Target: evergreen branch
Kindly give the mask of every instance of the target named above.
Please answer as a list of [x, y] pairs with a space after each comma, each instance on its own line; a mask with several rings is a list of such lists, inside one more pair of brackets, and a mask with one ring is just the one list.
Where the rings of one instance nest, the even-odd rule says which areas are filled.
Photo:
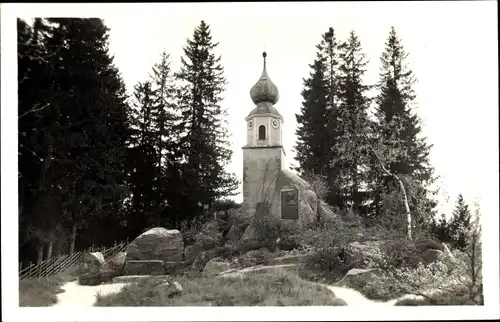
[[42, 106], [37, 108], [36, 105], [31, 109], [22, 114], [23, 115], [18, 116], [18, 120], [19, 119], [31, 113], [35, 113], [40, 111], [44, 109], [50, 105], [50, 103], [46, 103], [46, 104]]

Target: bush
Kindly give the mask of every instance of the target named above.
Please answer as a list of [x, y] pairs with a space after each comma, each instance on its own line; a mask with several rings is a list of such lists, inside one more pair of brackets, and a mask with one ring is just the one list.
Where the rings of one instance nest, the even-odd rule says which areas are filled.
[[467, 287], [459, 281], [464, 272], [460, 269], [460, 265], [457, 261], [451, 268], [443, 262], [436, 262], [426, 266], [421, 263], [415, 267], [405, 267], [393, 268], [386, 270], [384, 275], [380, 276], [369, 282], [358, 290], [368, 298], [386, 300], [396, 298], [406, 294], [411, 294], [424, 296], [425, 300], [401, 300], [398, 305], [463, 305], [475, 303], [473, 298], [469, 294]]
[[405, 239], [400, 239], [398, 240], [392, 240], [382, 243], [380, 248], [382, 256], [381, 261], [377, 266], [384, 269], [392, 269], [406, 267], [417, 267], [420, 261], [420, 255], [416, 248], [414, 243]]
[[61, 286], [68, 280], [60, 276], [52, 276], [50, 277], [19, 280], [19, 306], [24, 307], [45, 307], [54, 305], [57, 301], [57, 294], [63, 292]]
[[91, 286], [100, 285], [102, 282], [101, 276], [99, 272], [95, 271], [96, 272], [92, 272], [86, 273], [78, 277], [78, 283], [81, 285], [86, 285]]
[[94, 286], [99, 285], [103, 283], [107, 283], [112, 282], [113, 278], [120, 275], [118, 271], [106, 269], [102, 269], [98, 271], [93, 271], [82, 275], [78, 277], [78, 283], [81, 285], [87, 285]]
[[298, 239], [303, 249], [311, 253], [311, 256], [299, 264], [299, 271], [304, 278], [317, 281], [322, 280], [333, 282], [342, 278], [350, 269], [355, 267], [357, 263], [357, 259], [352, 256], [349, 244], [356, 239], [355, 229], [339, 229], [331, 223], [318, 223], [313, 228], [301, 233]]

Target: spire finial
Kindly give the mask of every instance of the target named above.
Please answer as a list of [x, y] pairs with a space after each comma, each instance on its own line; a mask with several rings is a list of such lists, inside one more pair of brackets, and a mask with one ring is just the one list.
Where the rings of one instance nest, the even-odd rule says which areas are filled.
[[264, 67], [266, 65], [266, 61], [267, 53], [264, 51], [262, 55], [264, 60]]

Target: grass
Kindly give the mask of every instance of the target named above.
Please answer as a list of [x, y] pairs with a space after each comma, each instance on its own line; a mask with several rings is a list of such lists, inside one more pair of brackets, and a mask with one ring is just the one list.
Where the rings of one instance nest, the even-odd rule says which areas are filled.
[[318, 305], [343, 305], [340, 300], [335, 298], [332, 292], [323, 287], [305, 281], [291, 273], [280, 271], [273, 272], [255, 272], [245, 275], [241, 278], [214, 278], [200, 276], [194, 277], [179, 277], [174, 279], [181, 284], [184, 290], [182, 294], [170, 298], [160, 291], [154, 290], [157, 283], [153, 280], [144, 281], [124, 287], [121, 292], [104, 296], [98, 296], [95, 306], [295, 306]]
[[75, 270], [69, 270], [58, 275], [47, 277], [19, 280], [19, 306], [24, 307], [45, 307], [54, 305], [57, 301], [57, 294], [64, 292], [61, 288], [62, 285], [70, 281], [74, 280], [77, 273]]

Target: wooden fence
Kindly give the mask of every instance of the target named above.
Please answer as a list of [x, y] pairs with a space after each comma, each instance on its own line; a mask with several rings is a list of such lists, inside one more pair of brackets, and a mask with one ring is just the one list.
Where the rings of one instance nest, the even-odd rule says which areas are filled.
[[19, 266], [19, 278], [22, 279], [45, 277], [55, 275], [68, 269], [82, 264], [86, 254], [93, 252], [101, 252], [103, 255], [106, 262], [112, 259], [120, 252], [124, 251], [128, 244], [128, 241], [124, 241], [116, 244], [112, 247], [107, 248], [103, 247], [94, 247], [94, 246], [82, 251], [73, 253], [72, 255], [62, 255], [58, 257], [55, 257], [49, 260], [45, 260], [38, 264], [29, 263], [28, 267], [23, 268], [21, 263]]

